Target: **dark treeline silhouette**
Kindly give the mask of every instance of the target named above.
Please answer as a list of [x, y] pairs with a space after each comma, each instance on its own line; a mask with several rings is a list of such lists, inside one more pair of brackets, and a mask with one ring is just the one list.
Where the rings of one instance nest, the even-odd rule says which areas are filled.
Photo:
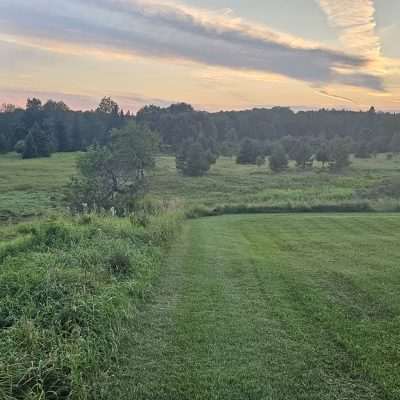
[[97, 109], [93, 111], [73, 111], [64, 103], [50, 100], [43, 104], [38, 98], [27, 99], [26, 109], [21, 109], [11, 105], [2, 105], [0, 115], [0, 152], [16, 151], [22, 154], [23, 158], [47, 157], [53, 152], [64, 152], [84, 150], [93, 144], [105, 144], [109, 143], [112, 129], [121, 127], [131, 118], [130, 113], [125, 114], [114, 101], [109, 98], [102, 99]]
[[[195, 154], [202, 171], [206, 171], [218, 155], [231, 156], [238, 156], [238, 162], [249, 163], [262, 163], [262, 158], [270, 155], [273, 150], [279, 148], [300, 165], [305, 166], [312, 156], [323, 162], [329, 162], [333, 152], [332, 147], [343, 148], [345, 143], [348, 150], [360, 157], [368, 157], [374, 154], [384, 152], [400, 152], [400, 114], [384, 113], [376, 112], [373, 107], [367, 112], [327, 110], [293, 112], [290, 108], [277, 107], [270, 109], [256, 109], [244, 111], [211, 113], [194, 110], [191, 105], [182, 103], [163, 108], [155, 106], [146, 106], [134, 116], [124, 113], [114, 101], [106, 97], [100, 103], [99, 107], [92, 111], [71, 111], [65, 103], [50, 100], [43, 104], [39, 99], [28, 99], [25, 110], [9, 105], [4, 105], [0, 114], [0, 152], [17, 150], [25, 158], [47, 156], [55, 151], [71, 151], [84, 150], [93, 144], [107, 144], [110, 140], [110, 133], [113, 128], [120, 128], [130, 120], [135, 120], [139, 125], [143, 124], [159, 134], [161, 151], [177, 155], [177, 167], [183, 171], [192, 169], [188, 158], [190, 154]], [[198, 155], [204, 151], [204, 160]]]

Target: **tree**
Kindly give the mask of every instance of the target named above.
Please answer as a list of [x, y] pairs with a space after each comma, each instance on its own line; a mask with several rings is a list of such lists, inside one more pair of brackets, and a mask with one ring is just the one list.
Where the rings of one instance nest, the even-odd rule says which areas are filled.
[[256, 165], [259, 167], [260, 167], [266, 164], [266, 160], [265, 156], [261, 156], [261, 155], [257, 157], [256, 161]]
[[24, 116], [24, 121], [25, 127], [28, 131], [35, 123], [39, 124], [41, 123], [43, 118], [43, 114], [42, 111], [43, 111], [41, 99], [33, 98], [32, 99], [28, 98], [27, 101], [26, 108]]
[[269, 165], [272, 171], [274, 172], [278, 172], [283, 170], [287, 168], [288, 166], [288, 157], [284, 149], [281, 145], [276, 145], [272, 150], [271, 154], [269, 158]]
[[3, 113], [11, 113], [15, 112], [16, 108], [16, 106], [14, 104], [4, 103], [0, 106], [0, 112]]
[[297, 166], [304, 168], [305, 168], [307, 163], [310, 159], [313, 154], [313, 151], [311, 147], [306, 142], [302, 141], [303, 142], [300, 142], [297, 148], [293, 151], [294, 155], [294, 159], [296, 162]]
[[25, 146], [25, 142], [24, 140], [20, 140], [15, 144], [14, 149], [14, 151], [19, 154], [23, 154], [24, 152]]
[[59, 152], [65, 152], [69, 150], [70, 148], [69, 137], [68, 137], [66, 128], [64, 122], [60, 119], [56, 119], [55, 123], [54, 124], [54, 134], [58, 153]]
[[24, 148], [22, 154], [22, 158], [24, 159], [28, 159], [37, 157], [37, 149], [35, 141], [32, 132], [29, 132], [24, 142]]
[[30, 130], [30, 134], [32, 134], [36, 148], [36, 156], [39, 157], [50, 157], [52, 145], [51, 144], [51, 140], [47, 132], [45, 132], [36, 122]]
[[0, 153], [6, 153], [8, 150], [8, 146], [6, 138], [4, 134], [0, 134]]
[[248, 138], [247, 138], [242, 142], [238, 157], [237, 158], [237, 163], [240, 164], [256, 164], [256, 160], [258, 156], [260, 153], [259, 148], [254, 141]]
[[330, 144], [330, 158], [334, 163], [333, 167], [337, 169], [341, 169], [348, 166], [350, 163], [350, 152], [348, 144], [345, 139], [339, 138], [335, 138], [337, 139], [332, 140]]
[[145, 180], [145, 171], [155, 166], [154, 154], [158, 147], [157, 136], [147, 128], [138, 125], [134, 122], [130, 122], [124, 128], [113, 130], [111, 144], [107, 146], [93, 146], [81, 156], [78, 162], [78, 176], [73, 178], [67, 197], [73, 210], [81, 210], [86, 203], [89, 209], [104, 208], [108, 209], [114, 206], [120, 213], [125, 209], [131, 208], [134, 202], [144, 194], [146, 189]]
[[184, 175], [191, 176], [202, 176], [206, 174], [209, 170], [211, 166], [215, 159], [206, 151], [204, 149], [200, 143], [197, 142], [193, 143], [189, 142], [177, 153], [176, 160], [176, 166], [178, 170], [181, 170]]
[[392, 138], [389, 147], [391, 152], [396, 153], [396, 154], [400, 152], [400, 133], [395, 133]]
[[324, 168], [326, 166], [324, 165], [330, 161], [330, 156], [328, 147], [326, 143], [323, 143], [319, 148], [316, 154], [316, 157], [317, 161], [321, 162]]
[[114, 114], [118, 115], [119, 111], [119, 107], [118, 104], [109, 97], [104, 97], [100, 102], [100, 103], [96, 111], [99, 112], [106, 114]]
[[82, 142], [81, 130], [80, 128], [79, 119], [77, 115], [74, 115], [74, 117], [70, 135], [71, 139], [71, 143], [70, 143], [72, 152], [73, 151], [77, 151], [82, 150], [83, 145]]

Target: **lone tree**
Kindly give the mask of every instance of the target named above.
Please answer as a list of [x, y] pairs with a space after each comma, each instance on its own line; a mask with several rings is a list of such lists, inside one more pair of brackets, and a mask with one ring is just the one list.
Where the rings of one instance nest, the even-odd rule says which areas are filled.
[[287, 168], [288, 166], [288, 157], [284, 149], [281, 145], [276, 145], [272, 150], [271, 154], [269, 158], [269, 165], [272, 171], [275, 172], [279, 172]]
[[67, 197], [73, 210], [82, 211], [85, 203], [90, 210], [98, 208], [108, 209], [114, 206], [120, 214], [125, 210], [132, 208], [134, 202], [144, 194], [146, 189], [145, 171], [154, 167], [155, 163], [154, 154], [158, 147], [158, 137], [146, 127], [138, 126], [135, 122], [131, 122], [121, 129], [113, 129], [111, 137], [111, 142], [109, 146], [93, 146], [89, 148], [88, 152], [82, 155], [78, 162], [78, 175], [72, 179]]
[[194, 143], [186, 143], [176, 155], [176, 168], [181, 171], [184, 175], [191, 176], [202, 176], [206, 174], [209, 170], [212, 164], [214, 164], [216, 160], [216, 156], [209, 150], [207, 152], [200, 143], [196, 142]]

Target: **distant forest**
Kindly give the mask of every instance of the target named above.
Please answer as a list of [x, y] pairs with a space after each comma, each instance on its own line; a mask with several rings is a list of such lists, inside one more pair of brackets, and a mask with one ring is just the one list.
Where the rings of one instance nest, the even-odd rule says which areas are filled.
[[268, 156], [272, 147], [279, 143], [290, 157], [300, 145], [306, 143], [312, 148], [318, 149], [326, 143], [339, 139], [346, 142], [351, 152], [361, 157], [368, 157], [374, 154], [384, 152], [400, 152], [400, 114], [385, 113], [377, 112], [373, 107], [367, 112], [328, 110], [293, 112], [290, 108], [279, 107], [238, 111], [212, 113], [194, 110], [191, 105], [182, 103], [163, 108], [151, 105], [143, 108], [135, 116], [125, 112], [110, 97], [102, 99], [97, 109], [92, 111], [73, 111], [64, 103], [50, 100], [43, 104], [38, 98], [28, 99], [25, 110], [11, 105], [2, 105], [0, 115], [0, 152], [18, 151], [25, 158], [48, 156], [53, 152], [83, 151], [93, 144], [105, 145], [110, 142], [112, 128], [120, 128], [129, 121], [146, 125], [160, 135], [160, 151], [169, 154], [178, 154], [189, 143], [200, 144], [203, 149], [215, 155], [235, 156], [239, 154], [244, 142], [252, 144], [262, 156]]

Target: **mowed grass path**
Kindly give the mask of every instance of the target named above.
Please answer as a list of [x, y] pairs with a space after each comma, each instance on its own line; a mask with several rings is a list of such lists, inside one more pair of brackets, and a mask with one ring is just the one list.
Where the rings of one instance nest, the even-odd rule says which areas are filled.
[[400, 215], [351, 214], [304, 215], [279, 215], [227, 216], [189, 221], [167, 260], [153, 301], [141, 311], [137, 329], [125, 347], [126, 369], [120, 388], [125, 398], [146, 399], [389, 399], [400, 399], [400, 245]]

